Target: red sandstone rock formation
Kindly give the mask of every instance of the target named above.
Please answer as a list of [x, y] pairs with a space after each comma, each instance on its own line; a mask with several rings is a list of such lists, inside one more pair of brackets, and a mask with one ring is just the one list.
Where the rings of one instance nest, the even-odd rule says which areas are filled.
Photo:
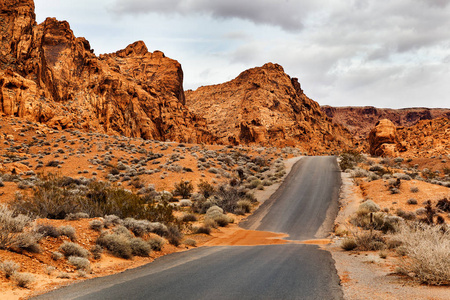
[[243, 144], [256, 144], [281, 147], [286, 146], [299, 146], [309, 153], [314, 153], [338, 151], [351, 147], [350, 134], [342, 127], [332, 123], [321, 110], [319, 105], [304, 94], [297, 79], [289, 77], [280, 65], [269, 63], [261, 67], [250, 69], [243, 72], [234, 80], [218, 85], [200, 87], [196, 91], [186, 91], [186, 104], [194, 112], [207, 119], [209, 129], [222, 143]]
[[398, 156], [399, 152], [403, 152], [406, 151], [405, 143], [401, 143], [398, 136], [396, 127], [389, 119], [384, 119], [379, 121], [376, 125], [371, 131], [368, 138], [369, 142], [369, 151], [370, 155], [386, 157], [385, 156], [393, 157]]
[[41, 122], [56, 128], [80, 128], [147, 139], [174, 140], [182, 142], [210, 142], [215, 141], [206, 129], [204, 120], [190, 112], [185, 106], [183, 86], [183, 72], [178, 62], [164, 56], [162, 52], [157, 51], [150, 53], [143, 42], [137, 42], [118, 52], [97, 57], [93, 52], [87, 40], [75, 37], [67, 22], [49, 18], [39, 25], [35, 23], [34, 4], [33, 0], [0, 0], [0, 113], [22, 117], [29, 120]]
[[369, 106], [365, 107], [341, 107], [321, 106], [322, 110], [336, 123], [344, 126], [356, 137], [354, 138], [365, 140], [371, 130], [377, 122], [383, 119], [388, 119], [393, 122], [395, 126], [412, 126], [422, 120], [430, 120], [440, 118], [445, 118], [450, 119], [450, 109], [446, 108], [439, 109], [419, 108], [391, 109], [381, 108], [377, 108]]

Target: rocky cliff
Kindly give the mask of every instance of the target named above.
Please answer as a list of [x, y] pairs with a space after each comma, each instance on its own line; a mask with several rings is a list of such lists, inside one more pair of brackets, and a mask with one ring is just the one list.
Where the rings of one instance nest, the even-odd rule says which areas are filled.
[[375, 126], [377, 122], [383, 119], [387, 119], [393, 122], [397, 126], [412, 126], [422, 120], [430, 120], [440, 118], [450, 119], [450, 109], [409, 108], [401, 109], [390, 109], [370, 107], [340, 107], [322, 106], [322, 110], [336, 123], [344, 126], [358, 139], [366, 139], [371, 129]]
[[289, 77], [280, 65], [269, 63], [263, 66], [244, 71], [234, 80], [218, 85], [200, 87], [196, 91], [186, 91], [186, 105], [195, 113], [199, 114], [207, 120], [209, 129], [222, 143], [243, 144], [256, 144], [281, 147], [286, 146], [299, 146], [309, 153], [320, 153], [338, 151], [351, 146], [351, 136], [342, 126], [333, 123], [321, 110], [319, 105], [304, 94], [297, 79]]
[[184, 142], [213, 142], [214, 139], [206, 129], [205, 120], [192, 113], [186, 108], [183, 87], [183, 72], [179, 63], [158, 51], [151, 53], [143, 42], [137, 42], [118, 52], [97, 57], [93, 52], [88, 41], [83, 38], [76, 38], [67, 22], [49, 18], [41, 24], [36, 24], [34, 10], [34, 2], [30, 0], [0, 0], [0, 113], [21, 117], [29, 120], [41, 122], [56, 128], [80, 128], [113, 134], [121, 134], [132, 137], [141, 137], [146, 139], [173, 140]]

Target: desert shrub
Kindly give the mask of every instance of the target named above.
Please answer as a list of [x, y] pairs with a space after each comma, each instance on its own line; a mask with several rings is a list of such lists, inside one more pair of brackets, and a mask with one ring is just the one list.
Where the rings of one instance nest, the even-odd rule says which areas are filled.
[[395, 173], [394, 172], [393, 177], [401, 180], [411, 180], [411, 177], [409, 175], [402, 173]]
[[132, 238], [130, 241], [130, 246], [132, 250], [132, 254], [138, 256], [146, 257], [150, 255], [151, 251], [151, 246], [147, 242], [140, 238]]
[[416, 199], [411, 198], [407, 200], [407, 204], [412, 205], [417, 205], [417, 203], [418, 203]]
[[70, 274], [66, 272], [60, 272], [57, 276], [57, 278], [66, 279], [70, 279]]
[[67, 257], [71, 256], [75, 256], [85, 258], [89, 256], [89, 251], [77, 244], [72, 242], [64, 242], [59, 248], [60, 251]]
[[401, 180], [399, 178], [393, 179], [395, 178], [392, 178], [388, 180], [388, 184], [387, 184], [389, 192], [390, 190], [392, 194], [397, 194], [399, 193], [399, 189], [401, 184]]
[[370, 212], [376, 212], [380, 211], [380, 206], [373, 201], [371, 200], [366, 200], [366, 201], [360, 204], [359, 207], [360, 210], [368, 210]]
[[188, 239], [184, 240], [183, 244], [188, 246], [195, 247], [196, 247], [196, 241], [192, 239]]
[[54, 251], [51, 255], [52, 259], [56, 261], [64, 257], [64, 254], [60, 253], [62, 252]]
[[450, 284], [450, 232], [447, 228], [439, 226], [433, 226], [421, 223], [415, 223], [412, 225], [406, 225], [401, 226], [395, 238], [402, 242], [402, 246], [405, 247], [405, 252], [408, 257], [402, 260], [401, 266], [409, 272], [413, 272], [418, 280], [424, 283], [436, 285], [443, 285]]
[[108, 227], [122, 224], [122, 219], [115, 215], [105, 215], [104, 218], [104, 223], [103, 223], [106, 228], [108, 228]]
[[29, 285], [35, 281], [35, 279], [33, 275], [29, 273], [21, 273], [17, 272], [13, 275], [13, 279], [19, 287], [29, 288], [27, 287], [31, 286]]
[[414, 193], [415, 193], [419, 192], [419, 188], [415, 186], [411, 186], [410, 189], [411, 192]]
[[38, 233], [42, 234], [43, 237], [47, 237], [47, 236], [55, 238], [57, 238], [61, 235], [61, 231], [60, 233], [59, 229], [52, 225], [48, 224], [38, 224], [35, 229]]
[[85, 213], [93, 217], [99, 217], [107, 215], [115, 215], [121, 218], [131, 217], [141, 219], [146, 219], [156, 221], [173, 222], [174, 218], [172, 212], [172, 207], [166, 203], [157, 203], [153, 201], [149, 201], [148, 197], [141, 197], [127, 190], [118, 187], [114, 187], [107, 183], [103, 182], [91, 181], [87, 184], [87, 188], [80, 189], [73, 183], [67, 184], [67, 179], [53, 175], [47, 175], [41, 179], [34, 189], [31, 197], [23, 197], [23, 199], [17, 199], [13, 204], [14, 208], [20, 213], [30, 213], [44, 218], [57, 219], [63, 219], [70, 214]]
[[178, 183], [175, 183], [174, 187], [175, 187], [174, 191], [174, 195], [177, 195], [183, 197], [181, 198], [186, 198], [190, 197], [194, 187], [190, 181], [186, 181], [182, 180]]
[[103, 249], [100, 245], [96, 244], [97, 245], [92, 246], [90, 250], [91, 253], [93, 257], [93, 259], [100, 259], [101, 257], [102, 252], [103, 254]]
[[182, 199], [179, 204], [180, 204], [181, 207], [191, 207], [193, 203], [192, 202], [191, 200], [187, 199]]
[[198, 234], [208, 234], [208, 236], [211, 232], [211, 228], [208, 226], [203, 225], [203, 226], [198, 227], [194, 228], [194, 232]]
[[65, 216], [65, 220], [72, 221], [88, 218], [89, 218], [89, 214], [82, 212], [78, 212], [76, 213], [70, 213]]
[[4, 275], [6, 278], [10, 278], [14, 273], [18, 271], [20, 266], [16, 263], [14, 261], [8, 260], [6, 260], [0, 263], [0, 270]]
[[73, 241], [76, 240], [76, 233], [75, 228], [69, 225], [64, 225], [66, 226], [61, 226], [57, 229], [59, 230], [61, 235], [66, 236]]
[[92, 220], [89, 224], [90, 228], [93, 230], [98, 231], [100, 232], [103, 228], [104, 226], [102, 221], [100, 220]]
[[361, 168], [355, 167], [351, 172], [351, 177], [355, 178], [368, 177], [370, 173], [366, 170]]
[[223, 214], [224, 212], [224, 210], [218, 206], [215, 205], [211, 207], [207, 210], [206, 214], [209, 216], [215, 215], [218, 214]]
[[340, 156], [340, 158], [339, 165], [342, 171], [344, 171], [348, 169], [353, 169], [356, 165], [364, 160], [362, 156], [359, 152], [351, 150], [343, 152]]
[[386, 247], [383, 238], [379, 232], [375, 231], [364, 231], [357, 234], [355, 234], [355, 239], [358, 249], [364, 251], [377, 250], [381, 250], [385, 248]]
[[113, 255], [121, 258], [128, 259], [132, 258], [133, 252], [132, 254], [132, 249], [130, 243], [130, 238], [124, 235], [115, 233], [110, 234], [106, 233], [100, 235], [97, 239], [96, 243], [101, 246], [105, 248]]
[[216, 213], [218, 214], [208, 214], [207, 217], [208, 218], [211, 220], [213, 220], [218, 226], [223, 227], [227, 226], [228, 224], [233, 222], [233, 220], [228, 216], [224, 214], [220, 214]]
[[162, 248], [164, 244], [164, 240], [163, 239], [158, 237], [153, 237], [155, 238], [150, 238], [147, 242], [152, 250], [155, 251], [161, 251]]
[[247, 185], [247, 187], [252, 189], [256, 188], [260, 185], [262, 185], [262, 183], [260, 179], [256, 178], [254, 179], [252, 179]]
[[246, 213], [250, 213], [252, 206], [252, 205], [251, 201], [247, 200], [241, 200], [237, 202], [237, 209], [240, 209], [242, 212]]
[[197, 186], [199, 193], [203, 195], [205, 199], [207, 199], [215, 193], [215, 189], [214, 186], [209, 183], [205, 181], [201, 180], [199, 184]]
[[86, 258], [75, 256], [69, 256], [68, 259], [68, 263], [69, 263], [74, 266], [78, 270], [82, 270], [89, 271], [90, 269], [90, 263], [88, 259]]
[[19, 239], [22, 233], [27, 226], [31, 224], [31, 219], [27, 216], [22, 214], [16, 215], [14, 211], [8, 208], [6, 205], [2, 204], [0, 207], [0, 249], [8, 249], [13, 246], [17, 245]]
[[28, 232], [23, 232], [18, 235], [17, 236], [14, 243], [14, 246], [23, 250], [24, 250], [35, 253], [40, 253], [41, 249], [38, 243], [42, 236], [41, 234], [35, 231], [26, 231]]
[[354, 250], [357, 246], [357, 244], [354, 238], [344, 238], [340, 244], [341, 248], [347, 251], [349, 251]]
[[184, 222], [193, 222], [197, 221], [197, 217], [193, 214], [183, 214], [182, 218], [181, 216], [181, 221]]
[[166, 237], [170, 244], [174, 245], [175, 246], [179, 246], [180, 242], [181, 242], [182, 236], [181, 232], [180, 232], [178, 227], [173, 225], [169, 225], [168, 228], [168, 232], [166, 236]]
[[396, 215], [403, 218], [403, 219], [408, 220], [414, 220], [416, 218], [416, 214], [413, 212], [411, 212], [405, 211], [401, 209], [397, 209], [396, 211]]
[[436, 209], [437, 208], [445, 212], [450, 212], [450, 200], [446, 198], [445, 198], [438, 200], [438, 201], [436, 205]]

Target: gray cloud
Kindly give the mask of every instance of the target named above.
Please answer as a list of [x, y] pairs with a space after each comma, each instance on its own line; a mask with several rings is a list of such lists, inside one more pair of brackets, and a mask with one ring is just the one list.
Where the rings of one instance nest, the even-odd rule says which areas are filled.
[[280, 1], [268, 0], [249, 1], [235, 0], [218, 1], [202, 0], [116, 0], [111, 10], [117, 14], [142, 14], [151, 13], [174, 14], [186, 15], [189, 14], [205, 14], [214, 18], [225, 19], [240, 19], [249, 21], [258, 24], [264, 24], [277, 26], [289, 31], [299, 31], [304, 27], [303, 18], [308, 12], [317, 8], [325, 1], [307, 1], [285, 0]]

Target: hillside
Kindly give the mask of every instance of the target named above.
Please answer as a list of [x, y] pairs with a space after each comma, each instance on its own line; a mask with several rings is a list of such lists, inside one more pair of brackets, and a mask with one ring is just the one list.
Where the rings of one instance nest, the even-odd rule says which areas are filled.
[[201, 87], [194, 91], [186, 91], [186, 105], [194, 112], [206, 119], [208, 130], [223, 143], [240, 144], [258, 144], [268, 146], [283, 147], [287, 145], [299, 147], [304, 151], [310, 153], [322, 153], [338, 151], [351, 145], [351, 137], [348, 131], [341, 126], [333, 123], [321, 110], [319, 104], [306, 96], [303, 92], [297, 79], [289, 77], [280, 65], [269, 63], [261, 67], [254, 68], [244, 71], [235, 79], [222, 84]]
[[160, 51], [148, 52], [146, 45], [140, 41], [132, 44], [118, 52], [98, 57], [94, 54], [88, 41], [81, 37], [75, 37], [68, 22], [48, 18], [41, 24], [36, 24], [33, 0], [1, 0], [0, 5], [0, 83], [0, 113], [46, 124], [54, 129], [76, 128], [111, 134], [116, 134], [147, 139], [168, 140], [199, 143], [215, 141], [205, 129], [204, 120], [193, 114], [184, 106], [183, 73], [180, 63], [167, 57]]

